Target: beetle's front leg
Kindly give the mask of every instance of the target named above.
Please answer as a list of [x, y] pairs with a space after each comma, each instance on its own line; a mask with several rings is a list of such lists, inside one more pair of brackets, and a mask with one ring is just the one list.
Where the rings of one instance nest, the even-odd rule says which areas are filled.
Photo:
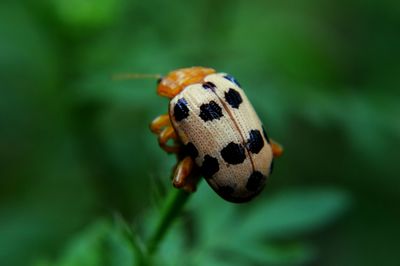
[[193, 159], [189, 156], [188, 156], [184, 158], [177, 164], [174, 174], [173, 181], [173, 185], [177, 188], [181, 188], [185, 190], [185, 191], [192, 192], [196, 191], [196, 187], [198, 182], [200, 178], [200, 175], [195, 173], [194, 168], [194, 163]]
[[[177, 142], [178, 138], [173, 127], [171, 126], [167, 126], [161, 131], [158, 137], [158, 140], [160, 147], [168, 153], [179, 153], [181, 150], [181, 145], [177, 144], [179, 143]], [[174, 144], [173, 146], [167, 145], [167, 143], [170, 139], [174, 140]]]
[[[168, 153], [178, 153], [181, 151], [181, 147], [178, 143], [178, 138], [173, 127], [172, 127], [169, 116], [168, 114], [164, 114], [159, 116], [154, 119], [150, 125], [150, 128], [152, 132], [158, 135], [158, 140], [160, 147]], [[171, 146], [167, 145], [167, 142], [171, 139], [175, 141], [175, 145]]]
[[162, 130], [164, 128], [171, 125], [170, 119], [168, 114], [164, 114], [157, 117], [151, 122], [150, 127], [151, 131], [156, 134], [160, 134], [160, 133]]

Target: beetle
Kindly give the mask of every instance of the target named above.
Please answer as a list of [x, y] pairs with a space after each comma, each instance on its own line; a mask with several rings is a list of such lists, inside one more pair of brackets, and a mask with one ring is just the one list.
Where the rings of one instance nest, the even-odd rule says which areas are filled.
[[[215, 192], [225, 200], [236, 203], [240, 203], [249, 201], [261, 192], [273, 168], [273, 159], [281, 155], [283, 151], [279, 144], [269, 139], [265, 129], [254, 109], [237, 80], [233, 77], [225, 73], [217, 73], [213, 68], [197, 67], [176, 69], [158, 80], [157, 91], [158, 95], [169, 98], [169, 109], [167, 114], [160, 115], [152, 121], [150, 128], [153, 133], [157, 134], [160, 147], [168, 153], [177, 153], [178, 160], [173, 177], [173, 186], [190, 191], [195, 191], [197, 181], [202, 175]], [[174, 144], [167, 144], [171, 139]]]

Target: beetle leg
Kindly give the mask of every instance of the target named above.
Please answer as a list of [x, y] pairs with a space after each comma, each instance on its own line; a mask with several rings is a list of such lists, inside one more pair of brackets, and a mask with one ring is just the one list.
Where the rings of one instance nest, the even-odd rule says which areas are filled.
[[151, 122], [150, 127], [151, 131], [156, 134], [160, 134], [161, 133], [161, 129], [165, 127], [170, 125], [170, 119], [168, 114], [164, 114], [157, 117]]
[[192, 192], [196, 191], [196, 186], [200, 176], [193, 173], [194, 162], [193, 159], [189, 156], [187, 156], [178, 163], [175, 170], [173, 179], [173, 183], [174, 187], [179, 188], [181, 188], [188, 192]]
[[168, 153], [177, 153], [181, 151], [181, 146], [177, 144], [176, 144], [173, 146], [171, 146], [167, 145], [167, 142], [171, 139], [175, 141], [175, 144], [178, 139], [178, 138], [174, 129], [172, 126], [166, 126], [159, 134], [158, 139], [160, 147], [166, 151]]
[[271, 139], [270, 142], [273, 154], [273, 157], [278, 157], [282, 155], [283, 153], [283, 148], [280, 144], [275, 141]]
[[150, 125], [150, 128], [152, 132], [158, 135], [158, 139], [160, 147], [168, 153], [178, 153], [180, 150], [180, 146], [176, 144], [176, 145], [172, 146], [168, 146], [167, 143], [170, 139], [172, 139], [176, 142], [178, 139], [174, 129], [171, 124], [170, 118], [168, 114], [164, 114], [155, 118]]

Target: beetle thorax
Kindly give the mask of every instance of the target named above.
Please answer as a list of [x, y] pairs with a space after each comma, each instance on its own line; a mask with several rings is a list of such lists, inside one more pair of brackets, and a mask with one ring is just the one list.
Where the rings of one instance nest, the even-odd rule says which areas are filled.
[[187, 86], [192, 84], [202, 82], [206, 76], [210, 74], [215, 73], [215, 69], [200, 67], [193, 67], [189, 68], [185, 68], [176, 70], [171, 72], [166, 76], [160, 80], [157, 89], [157, 93], [161, 96], [163, 96], [171, 99], [181, 92]]

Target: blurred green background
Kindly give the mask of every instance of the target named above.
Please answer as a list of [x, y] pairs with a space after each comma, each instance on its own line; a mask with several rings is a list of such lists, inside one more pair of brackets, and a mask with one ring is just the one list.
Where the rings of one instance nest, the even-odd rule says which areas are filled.
[[400, 5], [397, 1], [315, 0], [289, 1], [160, 1], [93, 0], [13, 1], [2, 0], [0, 4], [0, 242], [0, 265], [134, 265], [137, 255], [118, 229], [113, 217], [118, 213], [145, 239], [157, 219], [164, 193], [172, 189], [168, 178], [175, 159], [161, 151], [147, 126], [154, 116], [167, 112], [167, 100], [156, 96], [154, 80], [112, 81], [110, 75], [123, 72], [156, 73], [164, 74], [176, 68], [199, 65], [230, 73], [240, 81], [272, 137], [284, 145], [286, 154], [276, 162], [274, 172], [264, 192], [250, 204], [234, 205], [223, 201], [203, 182], [190, 200], [183, 217], [172, 228], [155, 259], [156, 265], [399, 265], [400, 231], [400, 169], [398, 148], [400, 143]]

